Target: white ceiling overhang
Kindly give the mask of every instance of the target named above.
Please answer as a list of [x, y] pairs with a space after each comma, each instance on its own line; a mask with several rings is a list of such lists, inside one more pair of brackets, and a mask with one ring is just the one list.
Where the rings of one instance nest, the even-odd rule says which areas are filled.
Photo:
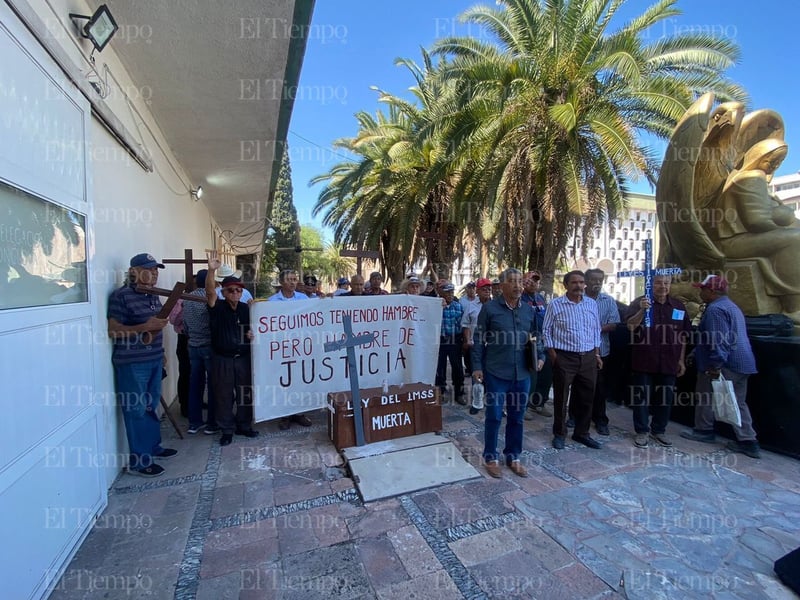
[[[314, 0], [105, 0], [121, 29], [110, 44], [135, 82], [152, 90], [150, 109], [172, 152], [195, 186], [203, 185], [203, 201], [220, 227], [233, 235], [231, 241], [240, 248], [255, 252], [263, 235], [264, 211], [274, 189], [278, 168], [276, 149], [284, 145], [295, 94], [283, 92], [297, 86]], [[103, 2], [91, 1], [94, 9]], [[140, 37], [133, 43], [132, 31]]]

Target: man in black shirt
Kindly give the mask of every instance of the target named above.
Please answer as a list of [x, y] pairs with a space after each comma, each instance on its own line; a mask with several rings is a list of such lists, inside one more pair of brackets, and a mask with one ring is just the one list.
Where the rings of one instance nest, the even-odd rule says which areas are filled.
[[[210, 252], [205, 290], [210, 320], [211, 343], [213, 352], [211, 378], [216, 406], [217, 423], [223, 433], [219, 445], [226, 446], [232, 442], [233, 433], [252, 438], [259, 434], [252, 429], [253, 411], [252, 380], [250, 352], [253, 335], [250, 326], [250, 311], [248, 305], [240, 301], [244, 286], [241, 280], [231, 275], [222, 280], [223, 301], [218, 301], [214, 280], [214, 276], [221, 263], [214, 252]], [[234, 418], [234, 407], [237, 401], [239, 405]]]

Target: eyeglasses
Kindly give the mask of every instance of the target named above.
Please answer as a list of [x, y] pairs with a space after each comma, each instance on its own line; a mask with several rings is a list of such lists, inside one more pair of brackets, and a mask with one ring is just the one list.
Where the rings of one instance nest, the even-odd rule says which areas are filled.
[[224, 291], [231, 294], [236, 293], [242, 293], [242, 288], [238, 287], [233, 287], [229, 288], [226, 288]]

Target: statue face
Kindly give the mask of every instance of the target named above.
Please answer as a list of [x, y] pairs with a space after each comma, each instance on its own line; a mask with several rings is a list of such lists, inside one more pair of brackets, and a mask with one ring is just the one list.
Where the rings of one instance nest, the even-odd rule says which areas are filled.
[[778, 148], [778, 149], [765, 155], [758, 163], [758, 168], [768, 174], [774, 173], [783, 161], [786, 155], [786, 148]]

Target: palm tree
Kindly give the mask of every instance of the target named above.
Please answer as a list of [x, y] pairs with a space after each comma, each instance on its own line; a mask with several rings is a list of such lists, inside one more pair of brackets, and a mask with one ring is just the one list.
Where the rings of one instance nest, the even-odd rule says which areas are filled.
[[745, 91], [724, 79], [721, 73], [738, 59], [738, 49], [732, 41], [690, 32], [647, 44], [647, 29], [677, 14], [674, 0], [661, 0], [613, 33], [609, 33], [610, 23], [625, 0], [503, 0], [502, 7], [475, 6], [461, 15], [462, 21], [479, 26], [494, 37], [493, 42], [467, 37], [444, 38], [435, 45], [432, 53], [444, 59], [439, 75], [454, 82], [456, 108], [435, 123], [440, 136], [452, 148], [460, 149], [468, 158], [448, 157], [450, 161], [472, 162], [472, 169], [462, 171], [454, 193], [457, 198], [484, 197], [483, 223], [494, 221], [497, 230], [485, 232], [494, 237], [499, 261], [551, 272], [572, 233], [579, 233], [584, 253], [597, 223], [613, 220], [626, 205], [627, 182], [643, 174], [653, 185], [657, 178], [656, 156], [638, 137], [644, 132], [665, 138], [698, 94], [712, 90], [722, 99], [746, 100]]

